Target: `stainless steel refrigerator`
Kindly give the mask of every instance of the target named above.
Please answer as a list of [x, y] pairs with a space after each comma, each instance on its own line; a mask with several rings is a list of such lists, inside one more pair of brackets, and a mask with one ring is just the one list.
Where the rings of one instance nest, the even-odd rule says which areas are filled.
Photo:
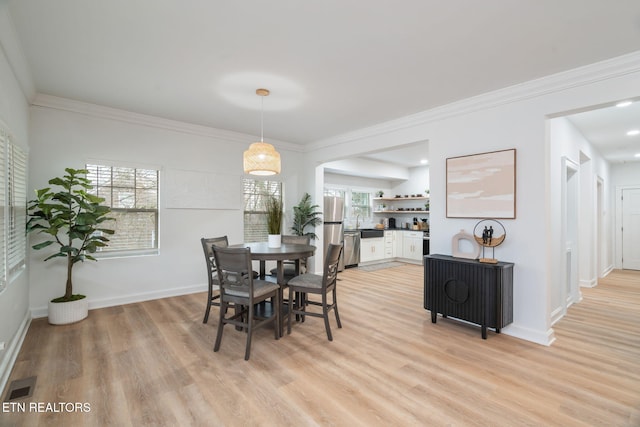
[[[330, 243], [339, 244], [344, 244], [344, 231], [343, 227], [344, 205], [344, 199], [342, 198], [330, 196], [324, 196], [324, 213], [323, 217], [324, 227], [324, 254], [327, 253], [328, 246]], [[344, 270], [344, 249], [339, 262], [339, 271]]]

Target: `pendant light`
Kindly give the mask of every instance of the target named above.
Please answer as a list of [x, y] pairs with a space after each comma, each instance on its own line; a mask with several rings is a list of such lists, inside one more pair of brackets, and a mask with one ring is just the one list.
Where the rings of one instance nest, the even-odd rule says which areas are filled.
[[260, 142], [252, 143], [249, 148], [244, 152], [243, 157], [244, 172], [255, 175], [261, 175], [265, 176], [270, 175], [279, 174], [281, 170], [280, 154], [275, 150], [274, 146], [263, 141], [263, 110], [264, 98], [270, 94], [269, 90], [265, 89], [257, 89], [256, 94], [262, 98], [261, 113], [261, 138]]

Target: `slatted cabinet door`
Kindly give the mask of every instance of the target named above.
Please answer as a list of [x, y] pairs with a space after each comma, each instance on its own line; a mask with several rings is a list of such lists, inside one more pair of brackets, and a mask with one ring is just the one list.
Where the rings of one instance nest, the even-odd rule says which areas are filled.
[[513, 263], [505, 262], [499, 262], [495, 264], [481, 263], [475, 260], [462, 259], [444, 255], [427, 255], [424, 261], [424, 308], [431, 311], [432, 322], [436, 324], [437, 314], [441, 314], [445, 317], [452, 317], [481, 325], [482, 336], [485, 340], [487, 327], [495, 329], [498, 334], [501, 328], [513, 322]]

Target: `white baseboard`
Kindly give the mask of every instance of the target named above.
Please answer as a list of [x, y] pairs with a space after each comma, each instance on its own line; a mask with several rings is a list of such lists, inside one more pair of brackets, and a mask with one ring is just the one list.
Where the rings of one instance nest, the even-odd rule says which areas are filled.
[[[201, 292], [207, 291], [207, 284], [199, 284], [186, 287], [175, 288], [120, 296], [100, 299], [92, 299], [89, 295], [89, 310], [128, 304], [158, 299], [183, 295]], [[32, 318], [38, 318], [47, 317], [47, 306], [31, 308], [31, 314]]]
[[605, 277], [609, 274], [614, 270], [614, 265], [609, 265], [603, 272], [601, 277]]
[[595, 279], [584, 280], [580, 280], [580, 287], [585, 287], [592, 288], [596, 286], [597, 286], [597, 279], [593, 278]]
[[[542, 332], [520, 327], [513, 323], [501, 329], [501, 333], [538, 344], [549, 346], [555, 341], [554, 331], [550, 327], [546, 332]], [[478, 324], [460, 319], [454, 318], [457, 322], [466, 323], [470, 325], [479, 327]]]
[[564, 317], [565, 311], [563, 307], [558, 307], [558, 308], [554, 310], [551, 314], [551, 325], [553, 325], [558, 321]]
[[500, 333], [522, 339], [546, 346], [550, 346], [555, 340], [554, 330], [550, 328], [546, 331], [539, 331], [521, 327], [515, 324], [511, 324], [502, 329]]
[[[32, 319], [29, 311], [25, 311], [25, 316], [9, 345], [3, 355], [2, 359], [0, 359], [0, 392], [4, 390], [18, 355]], [[4, 397], [0, 396], [0, 401]]]

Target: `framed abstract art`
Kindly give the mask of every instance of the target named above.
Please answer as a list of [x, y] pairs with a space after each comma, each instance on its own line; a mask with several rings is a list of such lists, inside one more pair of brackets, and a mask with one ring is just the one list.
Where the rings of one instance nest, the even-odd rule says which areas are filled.
[[450, 158], [446, 158], [446, 217], [451, 218], [483, 218], [516, 219], [516, 149], [504, 150]]

